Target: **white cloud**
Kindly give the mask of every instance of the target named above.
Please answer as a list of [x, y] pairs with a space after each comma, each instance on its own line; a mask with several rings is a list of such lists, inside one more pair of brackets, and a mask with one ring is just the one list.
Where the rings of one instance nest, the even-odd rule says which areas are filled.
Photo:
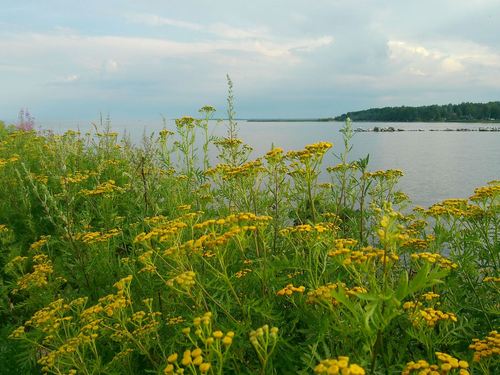
[[415, 67], [409, 67], [408, 71], [412, 74], [418, 76], [424, 77], [428, 75], [421, 70]]
[[[253, 52], [259, 52], [269, 57], [288, 56], [292, 50], [310, 51], [331, 44], [334, 40], [332, 36], [325, 36], [314, 38], [293, 40], [289, 38], [274, 35], [268, 27], [263, 26], [249, 27], [251, 28], [235, 27], [221, 22], [205, 25], [191, 23], [150, 14], [127, 15], [127, 18], [133, 22], [142, 23], [151, 26], [173, 26], [185, 29], [196, 30], [217, 38], [213, 41], [228, 42], [236, 40], [246, 41], [254, 45]], [[249, 44], [245, 44], [245, 48], [248, 48]], [[230, 49], [239, 49], [233, 47]]]
[[218, 23], [210, 25], [206, 28], [208, 32], [217, 36], [228, 39], [269, 39], [269, 31], [266, 27], [248, 28], [249, 29], [235, 27], [222, 23]]
[[159, 16], [151, 14], [133, 14], [125, 16], [130, 22], [153, 26], [171, 26], [191, 30], [200, 30], [204, 27], [196, 23], [188, 22]]
[[78, 81], [80, 77], [78, 75], [74, 74], [67, 76], [62, 80], [65, 82], [73, 82]]
[[390, 58], [395, 60], [419, 57], [424, 58], [433, 59], [437, 59], [441, 58], [442, 54], [437, 51], [431, 51], [423, 46], [404, 41], [396, 40], [389, 40], [387, 43], [390, 53]]
[[[391, 40], [387, 43], [390, 59], [395, 67], [399, 67], [413, 74], [424, 76], [446, 76], [450, 74], [460, 74], [462, 78], [466, 74], [478, 74], [482, 76], [489, 75], [500, 76], [500, 53], [486, 46], [475, 43], [468, 42], [446, 41], [432, 42], [425, 46], [420, 44], [405, 41]], [[485, 67], [490, 68], [486, 70], [480, 70]]]
[[[44, 107], [51, 101], [74, 101], [76, 107], [100, 108], [101, 104], [116, 100], [116, 108], [141, 107], [144, 114], [157, 107], [151, 103], [169, 103], [176, 108], [187, 108], [202, 95], [209, 101], [217, 94], [224, 96], [224, 75], [229, 72], [235, 83], [235, 97], [248, 105], [256, 116], [268, 111], [314, 111], [317, 107], [326, 112], [346, 111], [341, 106], [356, 102], [356, 107], [373, 106], [379, 98], [385, 105], [442, 102], [458, 99], [469, 100], [495, 99], [500, 89], [500, 57], [499, 26], [494, 17], [500, 9], [499, 0], [464, 1], [458, 0], [403, 2], [394, 0], [379, 2], [320, 1], [316, 3], [289, 0], [285, 6], [257, 0], [257, 3], [215, 2], [185, 0], [181, 2], [156, 1], [150, 2], [122, 1], [119, 8], [107, 2], [91, 0], [83, 6], [67, 7], [56, 12], [46, 12], [51, 7], [34, 2], [23, 6], [26, 17], [16, 18], [18, 5], [6, 5], [2, 11], [7, 15], [0, 22], [0, 51], [9, 51], [0, 56], [0, 80], [7, 88], [0, 97], [0, 108], [17, 107], [32, 100]], [[300, 105], [292, 105], [287, 99], [300, 96]]]
[[168, 26], [195, 31], [199, 31], [228, 39], [242, 39], [265, 38], [267, 37], [268, 29], [264, 27], [248, 28], [239, 28], [220, 22], [207, 25], [189, 22], [181, 20], [163, 17], [153, 14], [130, 14], [125, 17], [131, 22], [154, 27], [159, 27]]
[[447, 57], [441, 61], [441, 66], [443, 70], [443, 71], [451, 73], [459, 72], [464, 70], [465, 68], [463, 64], [455, 58], [449, 57]]
[[292, 39], [280, 41], [276, 40], [216, 40], [200, 42], [179, 42], [163, 38], [128, 37], [118, 36], [90, 36], [80, 35], [42, 34], [21, 34], [5, 36], [0, 39], [0, 49], [10, 50], [10, 58], [20, 60], [21, 65], [35, 61], [39, 64], [41, 57], [56, 56], [64, 56], [66, 64], [70, 60], [74, 64], [97, 70], [103, 65], [105, 72], [115, 72], [120, 68], [119, 60], [128, 64], [153, 58], [172, 57], [184, 57], [215, 54], [225, 51], [239, 52], [244, 55], [255, 54], [268, 58], [276, 58], [289, 57], [296, 52], [305, 51], [311, 51], [328, 45], [333, 42], [333, 37], [304, 38]]
[[119, 66], [118, 62], [112, 59], [109, 59], [105, 62], [104, 67], [104, 71], [108, 73], [112, 73], [117, 71]]

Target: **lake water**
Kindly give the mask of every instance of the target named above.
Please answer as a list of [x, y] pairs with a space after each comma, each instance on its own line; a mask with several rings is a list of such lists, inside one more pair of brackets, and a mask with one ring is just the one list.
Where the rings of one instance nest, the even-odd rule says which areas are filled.
[[[465, 128], [476, 129], [487, 126], [499, 127], [500, 124], [456, 123], [364, 123], [353, 123], [353, 128], [393, 127], [408, 130], [425, 130], [420, 131], [386, 132], [357, 132], [354, 136], [350, 160], [355, 160], [370, 154], [369, 170], [390, 169], [402, 169], [405, 174], [400, 183], [400, 188], [407, 193], [415, 205], [428, 206], [445, 198], [465, 198], [471, 195], [475, 187], [484, 185], [489, 181], [500, 178], [500, 132], [429, 131], [433, 129], [452, 129]], [[287, 150], [303, 148], [307, 144], [323, 141], [334, 143], [333, 152], [338, 153], [342, 152], [342, 134], [338, 131], [344, 124], [340, 122], [254, 122], [238, 121], [239, 137], [254, 148], [253, 157], [261, 156], [269, 150], [273, 144]], [[112, 128], [116, 131], [129, 133], [132, 139], [138, 141], [144, 133], [158, 132], [163, 126], [162, 122], [157, 124], [145, 123], [113, 123]], [[75, 129], [77, 124], [47, 124], [42, 128], [61, 131], [71, 128]], [[225, 125], [212, 122], [211, 131], [216, 135], [224, 135], [226, 131]], [[330, 152], [325, 158], [325, 165], [334, 165], [339, 162]], [[79, 126], [83, 132], [91, 127], [87, 124]], [[168, 121], [167, 127], [174, 129], [173, 121]], [[216, 161], [215, 152], [212, 158]]]

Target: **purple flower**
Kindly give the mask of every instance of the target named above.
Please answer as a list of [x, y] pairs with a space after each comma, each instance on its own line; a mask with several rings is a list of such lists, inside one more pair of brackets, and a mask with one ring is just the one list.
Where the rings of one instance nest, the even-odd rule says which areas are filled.
[[34, 130], [35, 126], [35, 118], [32, 116], [27, 108], [25, 109], [22, 108], [19, 112], [18, 119], [18, 123], [16, 126], [17, 129], [23, 131], [30, 131]]

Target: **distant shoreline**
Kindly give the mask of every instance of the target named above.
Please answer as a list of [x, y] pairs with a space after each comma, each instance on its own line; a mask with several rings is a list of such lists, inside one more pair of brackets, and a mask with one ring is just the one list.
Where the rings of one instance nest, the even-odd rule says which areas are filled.
[[339, 116], [334, 117], [335, 120], [343, 121], [349, 118], [354, 122], [361, 121], [402, 122], [482, 122], [487, 123], [500, 121], [500, 101], [484, 103], [474, 103], [466, 102], [459, 104], [432, 105], [413, 107], [404, 106], [394, 107], [372, 108], [364, 110], [347, 112]]
[[314, 119], [241, 119], [242, 121], [253, 122], [340, 122], [342, 121], [337, 121], [332, 118], [326, 118], [324, 119], [318, 118]]
[[[500, 120], [458, 120], [426, 121], [400, 121], [378, 120], [353, 120], [353, 122], [358, 123], [482, 123], [488, 124], [493, 123], [500, 123]], [[331, 118], [327, 118], [323, 119], [240, 119], [240, 121], [253, 122], [343, 122], [346, 120], [338, 120]]]

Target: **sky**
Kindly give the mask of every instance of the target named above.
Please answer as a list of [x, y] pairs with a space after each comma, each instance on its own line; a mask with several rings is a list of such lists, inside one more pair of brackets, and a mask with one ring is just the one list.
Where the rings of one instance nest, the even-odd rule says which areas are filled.
[[197, 110], [206, 104], [216, 107], [218, 116], [225, 117], [227, 91], [226, 73], [233, 81], [236, 113], [238, 118], [303, 118], [335, 116], [350, 111], [383, 106], [441, 104], [500, 100], [500, 0], [254, 0], [250, 1], [230, 0], [120, 0], [81, 1], [65, 0], [0, 0], [0, 119], [15, 120], [20, 108], [27, 108], [38, 121], [89, 120], [97, 118], [102, 113], [118, 120], [151, 120], [197, 114]]

